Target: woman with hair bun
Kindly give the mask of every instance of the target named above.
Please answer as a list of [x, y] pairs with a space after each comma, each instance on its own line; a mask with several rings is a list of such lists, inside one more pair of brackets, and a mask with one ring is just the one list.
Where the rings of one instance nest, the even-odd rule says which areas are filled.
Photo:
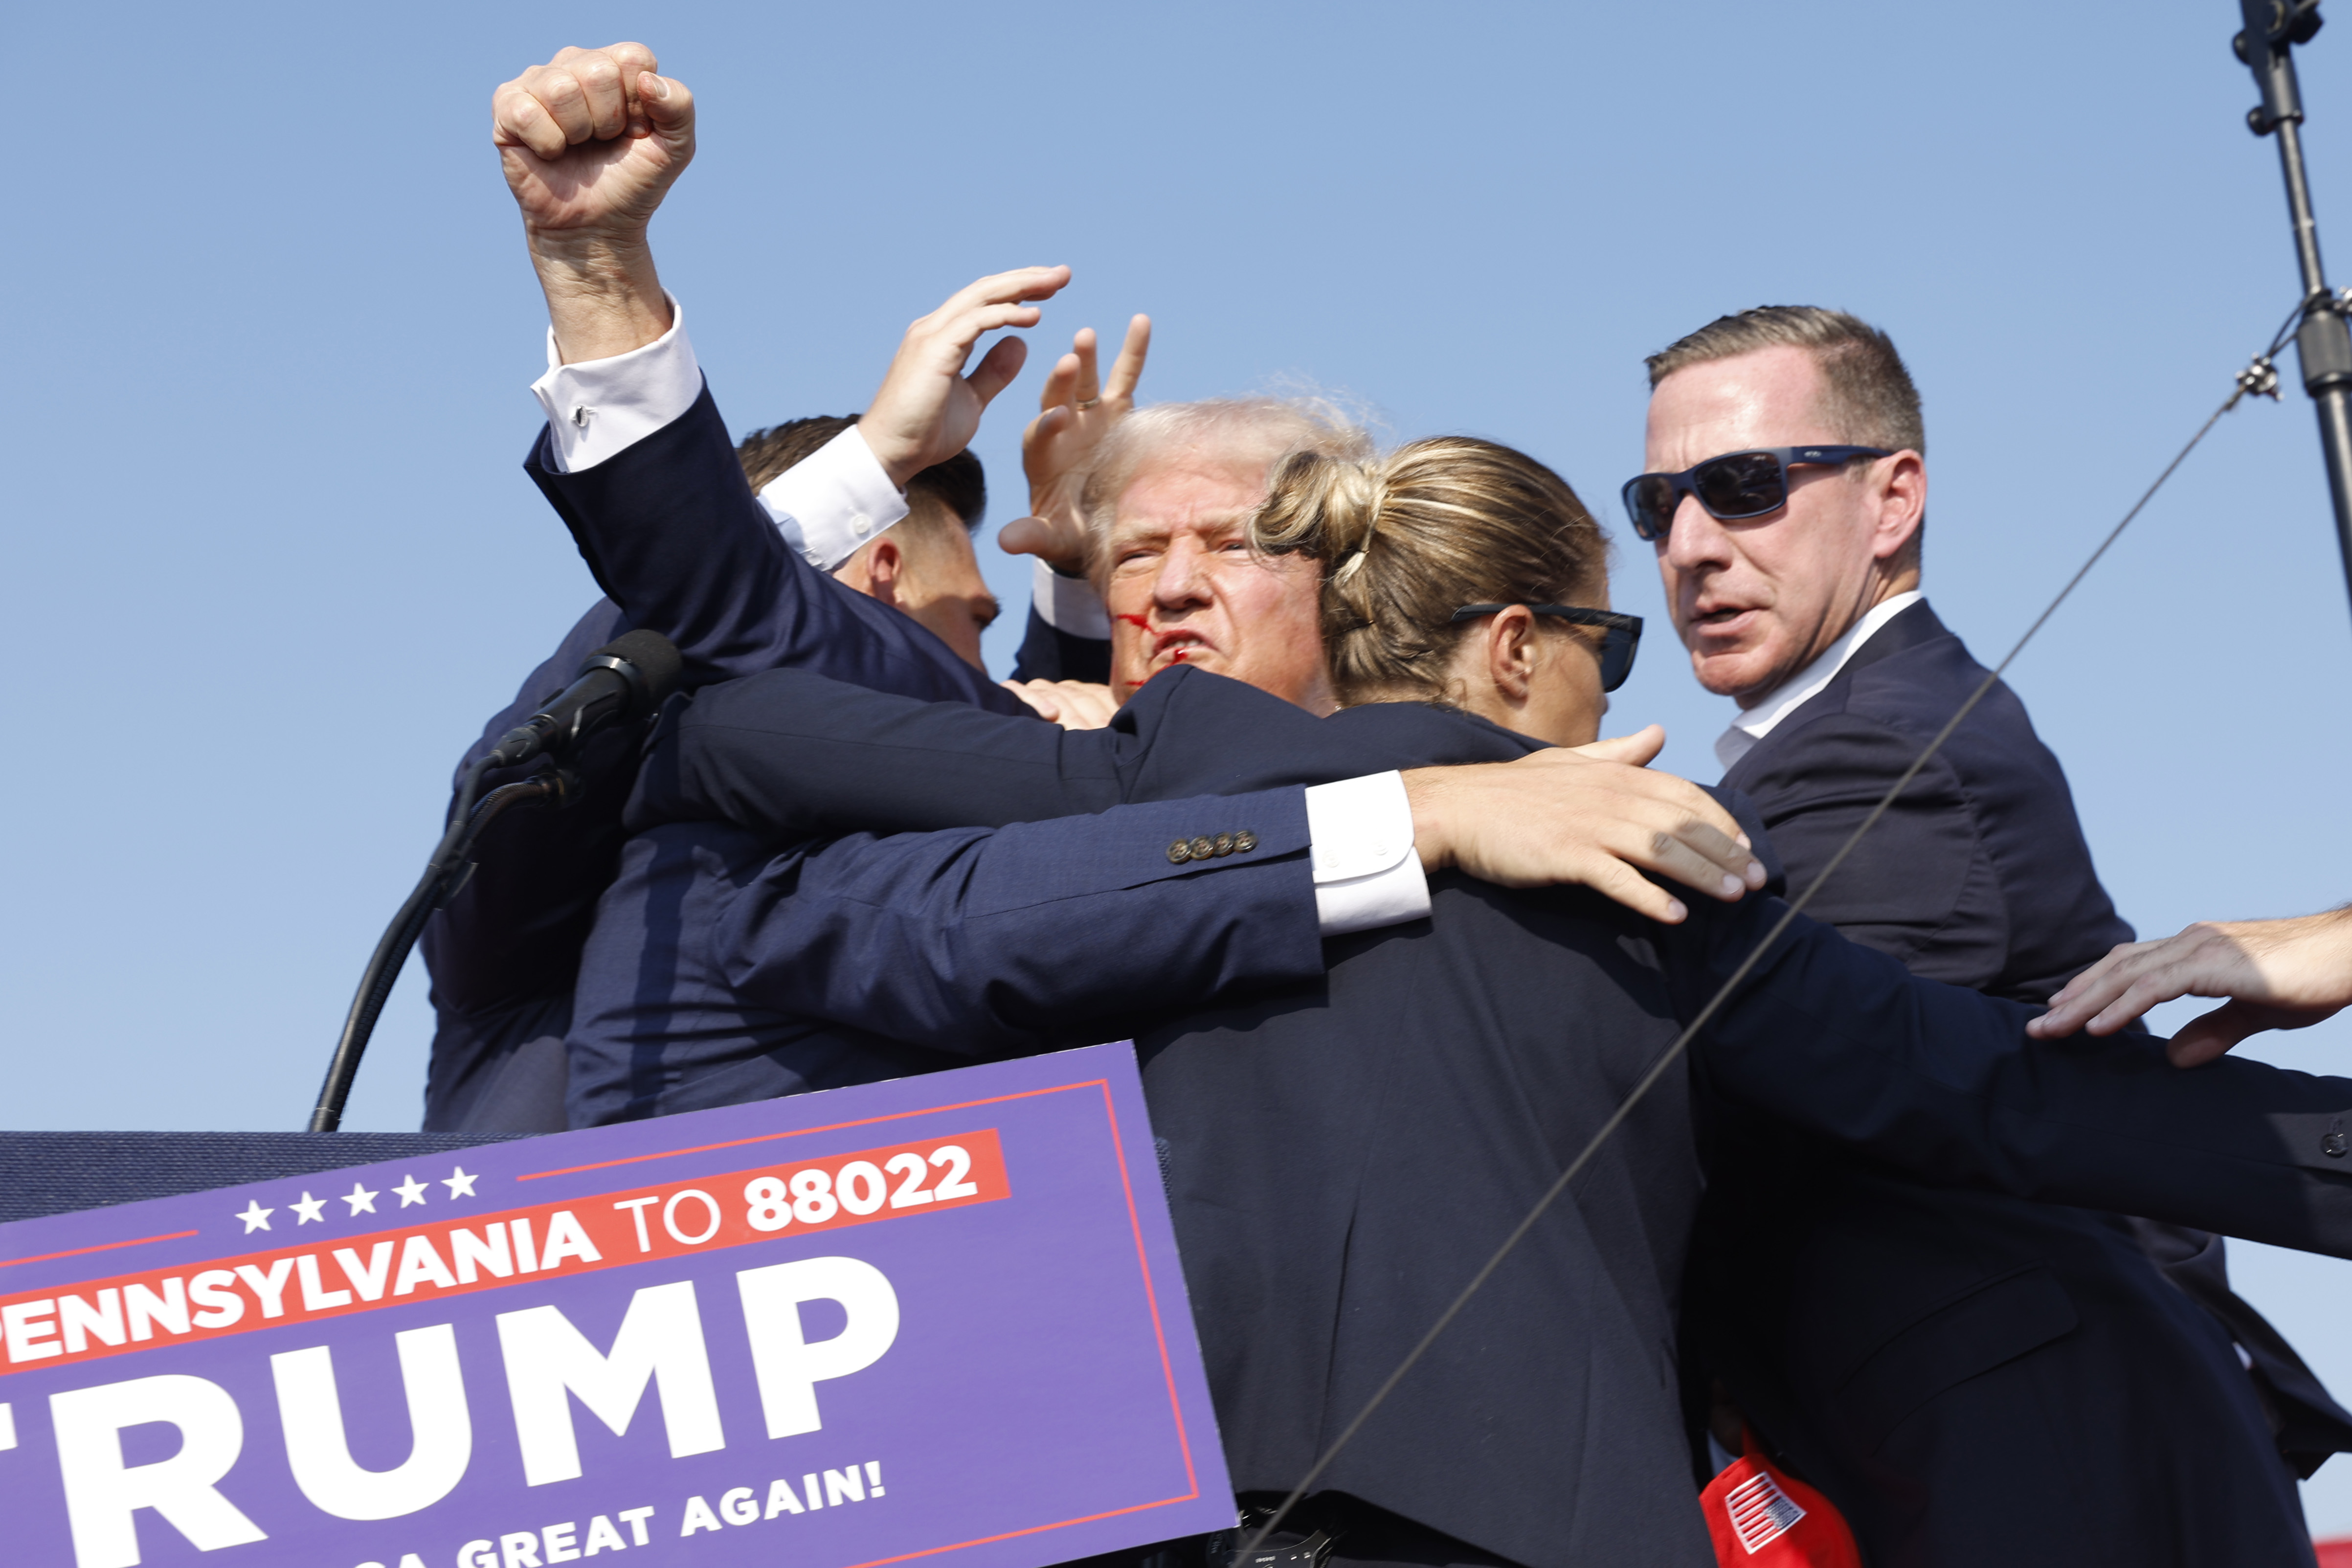
[[1516, 449], [1470, 437], [1420, 439], [1363, 462], [1299, 452], [1283, 462], [1251, 527], [1252, 544], [1269, 555], [1297, 553], [1325, 563], [1321, 624], [1334, 689], [1343, 705], [1421, 700], [1451, 706], [1553, 745], [1579, 746], [1595, 740], [1610, 691], [1629, 675], [1643, 623], [1608, 610], [1608, 541], [1570, 486], [1550, 468]]

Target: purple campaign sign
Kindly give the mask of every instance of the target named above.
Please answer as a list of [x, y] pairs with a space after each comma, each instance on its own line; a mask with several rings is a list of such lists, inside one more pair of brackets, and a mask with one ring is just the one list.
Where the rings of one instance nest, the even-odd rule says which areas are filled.
[[11, 1566], [100, 1568], [199, 1563], [226, 1568], [547, 1568], [611, 1554], [645, 1563], [865, 1568], [923, 1558], [973, 1568], [1027, 1568], [1232, 1525], [1234, 1517], [1130, 1047], [1121, 1044], [474, 1150], [0, 1226], [0, 1504]]

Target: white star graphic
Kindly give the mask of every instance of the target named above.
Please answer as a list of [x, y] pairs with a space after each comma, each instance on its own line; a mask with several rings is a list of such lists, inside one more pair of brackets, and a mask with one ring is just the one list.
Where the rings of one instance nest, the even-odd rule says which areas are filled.
[[404, 1173], [404, 1183], [392, 1190], [400, 1195], [402, 1208], [416, 1205], [423, 1205], [426, 1200], [426, 1185]]
[[356, 1181], [352, 1191], [341, 1199], [350, 1205], [350, 1215], [355, 1215], [362, 1212], [374, 1213], [374, 1199], [380, 1194], [366, 1189]]
[[305, 1190], [301, 1200], [289, 1206], [299, 1215], [298, 1225], [322, 1221], [321, 1210], [326, 1200], [314, 1198]]
[[474, 1184], [478, 1179], [478, 1175], [465, 1173], [460, 1165], [453, 1167], [453, 1176], [440, 1180], [441, 1184], [448, 1187], [452, 1197], [475, 1195]]
[[256, 1200], [249, 1200], [247, 1209], [233, 1216], [244, 1221], [246, 1228], [245, 1233], [249, 1235], [257, 1229], [266, 1231], [270, 1229], [268, 1216], [275, 1209], [260, 1206]]

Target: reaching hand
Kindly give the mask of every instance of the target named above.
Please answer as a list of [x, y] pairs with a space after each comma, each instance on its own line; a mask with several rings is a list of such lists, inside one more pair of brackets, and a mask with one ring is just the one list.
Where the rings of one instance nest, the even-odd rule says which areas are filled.
[[1734, 818], [1696, 784], [1617, 758], [1655, 753], [1664, 735], [1654, 726], [1636, 735], [1579, 750], [1548, 749], [1510, 763], [1416, 769], [1403, 774], [1413, 814], [1416, 849], [1428, 871], [1450, 866], [1507, 888], [1580, 883], [1661, 923], [1679, 923], [1688, 913], [1683, 903], [1640, 874], [1654, 871], [1724, 901], [1735, 901], [1765, 883], [1766, 872]]
[[1097, 335], [1091, 328], [1076, 332], [1073, 351], [1058, 361], [1041, 392], [1041, 413], [1023, 433], [1024, 465], [1031, 492], [1031, 516], [1011, 521], [1000, 531], [999, 544], [1007, 552], [1034, 554], [1070, 576], [1082, 573], [1087, 552], [1086, 526], [1076, 510], [1076, 477], [1109, 429], [1134, 406], [1134, 394], [1149, 353], [1150, 319], [1139, 314], [1133, 318], [1107, 382], [1098, 379]]
[[1043, 718], [1071, 730], [1107, 728], [1118, 709], [1108, 685], [1073, 680], [1054, 681], [1036, 679], [1024, 682], [1008, 679], [999, 683], [1023, 700]]
[[909, 326], [881, 386], [859, 422], [860, 433], [894, 483], [902, 489], [915, 474], [961, 451], [971, 443], [987, 404], [1017, 374], [1025, 358], [1025, 343], [1014, 337], [996, 342], [966, 377], [963, 368], [980, 337], [999, 328], [1034, 326], [1042, 313], [1028, 301], [1051, 298], [1070, 280], [1067, 266], [1024, 268], [979, 279]]
[[493, 139], [527, 227], [536, 236], [619, 240], [642, 239], [650, 217], [694, 153], [694, 111], [691, 95], [682, 83], [659, 77], [654, 53], [640, 43], [618, 43], [595, 51], [566, 47], [548, 64], [534, 67], [494, 90]]
[[2213, 1060], [2255, 1032], [2308, 1027], [2352, 1004], [2352, 907], [2316, 915], [2273, 921], [2195, 924], [2164, 941], [2120, 945], [2055, 994], [2045, 1015], [2028, 1023], [2028, 1033], [2042, 1038], [2060, 1038], [2084, 1027], [2094, 1036], [2110, 1036], [2159, 1004], [2189, 995], [2231, 999], [2185, 1026], [2168, 1045], [2168, 1056], [2176, 1067], [2193, 1067]]

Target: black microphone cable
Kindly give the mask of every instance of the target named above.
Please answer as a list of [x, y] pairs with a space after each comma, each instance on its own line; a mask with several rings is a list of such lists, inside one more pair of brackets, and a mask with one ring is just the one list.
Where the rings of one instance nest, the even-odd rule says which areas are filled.
[[1237, 1552], [1232, 1561], [1243, 1564], [1257, 1552], [1388, 1397], [1573, 1183], [1605, 1142], [1620, 1129], [1648, 1093], [1683, 1057], [1694, 1037], [1708, 1025], [1779, 939], [1937, 751], [2216, 424], [2249, 393], [2278, 399], [2278, 380], [2273, 361], [2281, 345], [2276, 342], [2238, 375], [2231, 394], [2194, 434], [1939, 731], [1934, 737], [1699, 1012], [1659, 1057], [1574, 1158], [1267, 1519]]
[[416, 885], [383, 933], [360, 982], [307, 1129], [314, 1132], [336, 1131], [373, 1028], [429, 917], [462, 887], [471, 865], [470, 851], [482, 831], [509, 808], [532, 801], [571, 804], [583, 793], [580, 776], [562, 765], [497, 789], [476, 803], [489, 773], [546, 755], [567, 759], [589, 735], [614, 723], [650, 717], [675, 689], [682, 670], [681, 658], [668, 639], [650, 630], [630, 631], [588, 657], [572, 686], [508, 734], [464, 774], [447, 827]]

